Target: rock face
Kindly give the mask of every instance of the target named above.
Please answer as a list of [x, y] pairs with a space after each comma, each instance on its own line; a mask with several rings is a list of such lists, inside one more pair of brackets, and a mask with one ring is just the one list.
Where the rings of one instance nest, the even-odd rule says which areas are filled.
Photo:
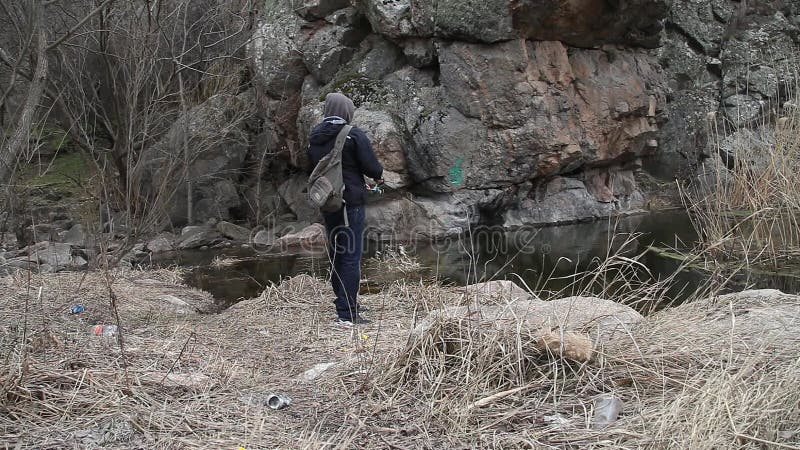
[[[306, 141], [309, 130], [321, 119], [324, 95], [337, 90], [351, 97], [357, 106], [354, 123], [366, 131], [386, 168], [387, 192], [370, 200], [368, 236], [376, 239], [434, 237], [461, 232], [480, 224], [514, 227], [577, 221], [643, 211], [648, 202], [639, 182], [644, 171], [668, 178], [687, 174], [716, 151], [707, 150], [709, 120], [726, 134], [770, 118], [769, 104], [787, 93], [789, 55], [799, 54], [798, 0], [751, 2], [732, 0], [362, 0], [276, 0], [265, 3], [256, 19], [247, 49], [249, 92], [216, 96], [189, 111], [189, 125], [178, 119], [166, 137], [149, 150], [146, 185], [169, 193], [167, 213], [174, 226], [185, 225], [190, 197], [195, 222], [243, 218], [242, 211], [250, 210], [251, 226], [290, 221], [319, 222], [322, 216], [306, 202]], [[191, 196], [185, 182], [176, 182], [182, 172], [192, 180]], [[188, 136], [190, 150], [184, 160], [182, 143]]]
[[716, 148], [707, 149], [709, 125], [724, 135], [741, 127], [757, 125], [772, 113], [767, 106], [782, 103], [785, 90], [781, 87], [791, 85], [793, 58], [786, 59], [786, 55], [796, 55], [800, 49], [800, 33], [798, 16], [800, 5], [797, 1], [771, 2], [743, 2], [728, 0], [688, 0], [673, 2], [667, 18], [664, 45], [659, 51], [659, 59], [670, 87], [666, 124], [663, 129], [660, 150], [646, 168], [663, 177], [684, 176], [697, 169], [698, 164], [710, 157], [716, 158]]
[[368, 0], [360, 3], [375, 31], [393, 38], [414, 37], [439, 38], [490, 43], [520, 38], [544, 41], [562, 41], [578, 47], [587, 47], [612, 43], [656, 47], [659, 42], [660, 22], [667, 10], [668, 2], [663, 0], [640, 0], [617, 2], [610, 2], [602, 0], [487, 0]]
[[[284, 131], [275, 149], [295, 166], [304, 167], [305, 136], [321, 118], [322, 100], [327, 92], [340, 91], [354, 99], [357, 109], [353, 122], [366, 131], [386, 168], [389, 192], [368, 209], [371, 237], [397, 236], [398, 230], [425, 230], [424, 235], [437, 236], [466, 230], [471, 225], [489, 222], [507, 225], [572, 221], [638, 210], [645, 202], [633, 176], [641, 158], [655, 152], [666, 99], [666, 82], [652, 46], [656, 48], [667, 9], [666, 1], [535, 1], [361, 0], [357, 10], [331, 2], [324, 12], [309, 14], [305, 5], [294, 11], [286, 1], [273, 2], [261, 19], [250, 53], [257, 89], [282, 115], [266, 119]], [[299, 176], [281, 184], [279, 193], [298, 220], [318, 220], [304, 196], [305, 179]]]

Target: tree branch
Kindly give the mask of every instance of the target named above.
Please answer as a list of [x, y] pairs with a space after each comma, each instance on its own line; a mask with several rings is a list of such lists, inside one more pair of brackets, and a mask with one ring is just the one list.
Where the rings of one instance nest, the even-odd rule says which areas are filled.
[[107, 6], [109, 6], [116, 0], [107, 0], [93, 10], [74, 26], [66, 33], [60, 38], [48, 46], [46, 50], [48, 51], [52, 50], [57, 47], [72, 36], [75, 32], [88, 22], [89, 20]]

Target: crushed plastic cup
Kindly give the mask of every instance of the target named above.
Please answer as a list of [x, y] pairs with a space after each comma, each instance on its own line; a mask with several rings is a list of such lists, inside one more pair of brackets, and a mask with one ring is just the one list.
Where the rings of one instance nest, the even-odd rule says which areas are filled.
[[607, 393], [606, 394], [602, 394], [595, 398], [594, 403], [594, 408], [593, 427], [596, 429], [600, 429], [605, 428], [617, 421], [619, 415], [623, 407], [623, 401], [613, 394]]
[[118, 333], [118, 326], [111, 324], [98, 324], [93, 327], [93, 334], [96, 336], [105, 336], [109, 337], [114, 336]]
[[267, 396], [266, 402], [269, 407], [274, 410], [278, 410], [286, 408], [292, 404], [292, 398], [285, 394], [279, 393], [274, 393]]

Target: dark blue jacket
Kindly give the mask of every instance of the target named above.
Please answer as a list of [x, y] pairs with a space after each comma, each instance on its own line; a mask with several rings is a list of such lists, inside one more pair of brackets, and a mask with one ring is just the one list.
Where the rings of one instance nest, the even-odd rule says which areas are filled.
[[[367, 192], [363, 175], [375, 179], [382, 179], [383, 168], [377, 159], [369, 139], [364, 132], [357, 127], [353, 127], [346, 140], [342, 154], [342, 162], [343, 178], [345, 186], [344, 199], [347, 205], [358, 206], [365, 204]], [[327, 119], [315, 127], [310, 134], [307, 152], [311, 165], [311, 170], [333, 149], [338, 133], [344, 125], [344, 120]]]

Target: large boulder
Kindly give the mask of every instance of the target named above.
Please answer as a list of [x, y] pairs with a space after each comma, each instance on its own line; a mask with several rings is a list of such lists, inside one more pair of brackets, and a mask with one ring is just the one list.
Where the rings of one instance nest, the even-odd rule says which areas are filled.
[[572, 333], [588, 334], [592, 342], [603, 344], [615, 339], [627, 337], [631, 328], [644, 319], [640, 314], [628, 306], [604, 299], [592, 297], [569, 297], [550, 301], [544, 301], [533, 299], [512, 299], [498, 305], [473, 304], [468, 306], [450, 307], [430, 312], [411, 332], [412, 339], [420, 339], [432, 330], [435, 325], [445, 321], [470, 322], [477, 326], [501, 331], [538, 336], [546, 336], [555, 330], [555, 334]]
[[293, 12], [293, 4], [286, 0], [265, 2], [265, 8], [248, 47], [250, 62], [258, 79], [258, 84], [266, 93], [274, 98], [290, 95], [299, 90], [308, 71], [303, 60], [302, 49], [307, 36], [303, 29], [304, 21]]
[[250, 241], [251, 234], [251, 230], [245, 227], [241, 226], [225, 221], [221, 221], [216, 224], [216, 230], [224, 237], [234, 241], [246, 243]]
[[505, 303], [524, 300], [526, 301], [534, 299], [533, 295], [512, 281], [508, 280], [494, 280], [470, 285], [463, 287], [463, 291], [468, 297], [477, 299], [482, 304], [488, 303], [489, 301]]

